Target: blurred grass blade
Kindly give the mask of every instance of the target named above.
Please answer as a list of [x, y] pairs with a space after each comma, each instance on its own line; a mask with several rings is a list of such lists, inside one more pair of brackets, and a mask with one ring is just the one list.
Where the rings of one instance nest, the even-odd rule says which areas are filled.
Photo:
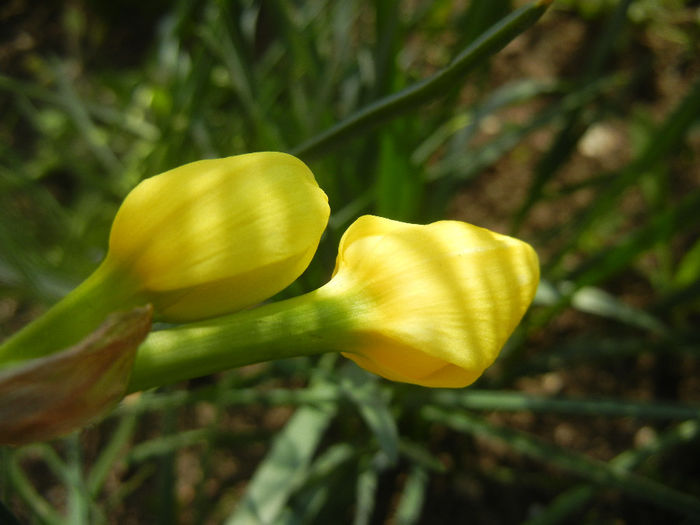
[[[65, 67], [60, 64], [55, 64], [53, 70], [58, 80], [59, 92], [64, 101], [64, 105], [78, 130], [95, 157], [109, 174], [119, 175], [123, 170], [123, 166], [114, 153], [103, 139], [103, 134], [94, 123], [87, 109], [76, 91]], [[101, 177], [103, 187], [109, 187], [118, 195], [117, 189], [113, 188], [111, 180], [106, 177]]]
[[14, 491], [22, 498], [36, 516], [44, 523], [51, 525], [64, 525], [64, 520], [54, 509], [37, 491], [19, 464], [19, 459], [17, 455], [13, 455], [9, 460], [8, 471], [9, 469], [9, 478], [12, 483]]
[[429, 479], [428, 473], [420, 466], [414, 465], [406, 479], [404, 485], [394, 518], [395, 525], [412, 525], [419, 522], [421, 515], [423, 506], [426, 496], [426, 492]]
[[689, 285], [700, 280], [700, 238], [695, 243], [683, 256], [678, 264], [674, 278], [674, 283], [677, 288]]
[[[545, 306], [553, 306], [558, 304], [562, 301], [569, 301], [571, 306], [579, 311], [614, 320], [658, 334], [663, 335], [668, 334], [669, 329], [662, 321], [653, 315], [641, 309], [630, 306], [603, 289], [591, 286], [586, 286], [577, 290], [574, 283], [566, 281], [555, 284], [545, 279], [541, 279], [533, 304]], [[571, 295], [572, 289], [576, 291]]]
[[[332, 404], [320, 404], [313, 406], [305, 406], [298, 409], [275, 438], [270, 451], [260, 465], [250, 481], [245, 494], [234, 513], [225, 521], [226, 525], [246, 525], [252, 523], [274, 523], [284, 508], [289, 498], [300, 482], [307, 474], [309, 466], [323, 435], [336, 411], [336, 406]], [[332, 384], [320, 382], [312, 388], [316, 389], [333, 389]]]
[[449, 89], [465, 74], [483, 62], [489, 57], [501, 49], [509, 42], [534, 24], [546, 10], [550, 2], [541, 0], [529, 4], [515, 11], [493, 26], [465, 49], [446, 67], [427, 79], [416, 83], [399, 92], [381, 99], [369, 105], [337, 124], [293, 149], [291, 153], [306, 159], [323, 153], [332, 146], [351, 137], [366, 129], [425, 103], [442, 94]]
[[111, 435], [106, 445], [102, 447], [98, 456], [91, 469], [86, 482], [88, 491], [93, 498], [98, 496], [109, 473], [120, 454], [123, 454], [131, 439], [136, 428], [137, 419], [137, 415], [128, 415], [121, 418], [116, 429]]
[[199, 35], [209, 51], [219, 59], [228, 73], [229, 80], [240, 101], [239, 107], [246, 115], [252, 124], [256, 134], [266, 143], [270, 143], [271, 139], [267, 136], [269, 127], [265, 122], [258, 101], [255, 97], [254, 82], [249, 61], [245, 55], [242, 38], [237, 27], [239, 17], [230, 12], [236, 6], [227, 2], [214, 2], [209, 6], [213, 8], [207, 11], [208, 18], [199, 30]]
[[427, 178], [431, 181], [449, 176], [459, 181], [470, 179], [501, 159], [508, 152], [521, 142], [523, 138], [547, 125], [560, 121], [563, 113], [582, 106], [588, 103], [603, 92], [618, 86], [627, 80], [621, 75], [613, 75], [602, 79], [584, 88], [567, 95], [560, 101], [538, 112], [526, 123], [509, 127], [487, 143], [469, 149], [466, 156], [464, 152], [471, 134], [471, 127], [466, 129], [464, 136], [459, 136], [460, 141], [465, 141], [458, 144], [451, 144], [451, 153], [429, 168]]
[[23, 459], [34, 457], [39, 457], [45, 464], [53, 475], [64, 484], [69, 483], [68, 474], [68, 468], [66, 463], [51, 445], [46, 443], [36, 443], [24, 446], [16, 450], [16, 455]]
[[[634, 469], [650, 456], [660, 454], [680, 445], [686, 444], [696, 440], [700, 437], [700, 423], [696, 421], [686, 421], [655, 439], [651, 443], [640, 448], [623, 452], [609, 462], [612, 467], [628, 470]], [[574, 516], [583, 509], [596, 494], [596, 487], [589, 485], [581, 485], [570, 489], [559, 495], [544, 509], [532, 518], [523, 523], [523, 525], [554, 525], [560, 523], [569, 523]]]
[[[602, 281], [629, 267], [632, 262], [656, 243], [667, 241], [672, 234], [678, 234], [684, 229], [694, 227], [700, 220], [700, 216], [697, 212], [700, 207], [700, 191], [696, 191], [686, 196], [680, 203], [664, 211], [653, 215], [647, 224], [627, 235], [612, 248], [605, 247], [582, 263], [566, 277], [575, 283], [566, 294], [561, 296], [558, 302], [538, 312], [531, 319], [528, 328], [531, 332], [544, 326], [570, 304], [577, 290]], [[554, 261], [560, 261], [564, 254], [575, 246], [576, 242], [569, 241], [566, 247], [554, 257]], [[618, 318], [629, 320], [629, 312], [618, 311]], [[587, 219], [583, 219], [589, 227], [595, 215], [586, 214]], [[522, 348], [522, 346], [506, 357], [513, 359]], [[596, 201], [588, 210], [596, 208], [602, 201]], [[698, 101], [700, 104], [700, 89], [697, 90]], [[666, 335], [667, 330], [660, 330], [662, 334]], [[648, 325], [649, 318], [642, 321]], [[609, 198], [611, 193], [606, 193]]]
[[166, 435], [146, 441], [140, 443], [131, 449], [125, 459], [127, 464], [138, 464], [148, 460], [161, 458], [170, 454], [180, 449], [205, 442], [216, 437], [216, 433], [209, 429], [195, 429], [197, 430], [183, 431], [174, 434]]
[[353, 525], [369, 525], [374, 508], [377, 495], [378, 479], [378, 472], [372, 462], [367, 462], [361, 469], [357, 478], [356, 485], [356, 501]]
[[524, 411], [538, 413], [545, 413], [575, 415], [621, 417], [631, 417], [643, 419], [700, 419], [700, 406], [691, 406], [673, 403], [628, 401], [619, 399], [570, 399], [560, 397], [552, 398], [515, 392], [468, 389], [463, 391], [457, 390], [439, 390], [430, 393], [429, 400], [443, 407], [456, 407], [472, 410], [501, 411]]
[[491, 0], [487, 2], [470, 2], [468, 7], [461, 16], [458, 25], [460, 31], [459, 40], [460, 47], [472, 42], [476, 39], [487, 29], [508, 13], [511, 7], [511, 0]]
[[547, 267], [556, 268], [561, 262], [565, 255], [571, 251], [578, 243], [582, 236], [595, 222], [603, 217], [614, 208], [624, 190], [637, 182], [641, 174], [645, 172], [662, 160], [674, 150], [684, 138], [686, 133], [696, 120], [700, 110], [700, 78], [691, 87], [688, 93], [677, 105], [674, 109], [649, 137], [641, 151], [634, 160], [613, 177], [608, 185], [597, 196], [593, 202], [577, 220], [571, 221], [569, 230], [566, 234], [567, 241], [562, 249], [549, 260]]
[[317, 515], [328, 502], [333, 499], [333, 478], [339, 477], [341, 471], [352, 459], [356, 458], [356, 451], [352, 446], [346, 443], [338, 443], [331, 446], [319, 456], [309, 468], [308, 475], [303, 488], [299, 490], [299, 494], [294, 497], [291, 505], [280, 522], [294, 524], [319, 523]]
[[438, 128], [415, 149], [410, 158], [412, 163], [418, 165], [425, 163], [448, 140], [458, 133], [460, 145], [468, 142], [475, 134], [483, 118], [505, 107], [526, 102], [531, 100], [538, 96], [555, 93], [562, 90], [563, 86], [556, 82], [527, 79], [509, 83], [497, 89], [481, 104], [468, 112], [457, 114], [444, 124]]
[[596, 490], [594, 486], [588, 485], [580, 485], [566, 491], [556, 497], [544, 510], [538, 511], [534, 517], [522, 523], [522, 525], [554, 525], [562, 523], [569, 523], [573, 518], [575, 513], [578, 517], [583, 510], [585, 506], [595, 494]]
[[46, 278], [41, 267], [41, 262], [36, 260], [35, 254], [38, 250], [33, 252], [31, 241], [24, 242], [17, 238], [15, 229], [0, 215], [0, 243], [3, 247], [4, 254], [0, 254], [0, 283], [20, 285], [35, 296], [45, 298], [47, 290]]
[[660, 359], [676, 356], [686, 356], [692, 359], [696, 358], [698, 354], [697, 344], [690, 337], [688, 341], [650, 338], [647, 333], [636, 337], [628, 336], [608, 336], [594, 335], [573, 337], [526, 360], [515, 364], [510, 372], [515, 377], [543, 373], [558, 369], [569, 369], [580, 364], [592, 365], [596, 367], [604, 367], [614, 362], [618, 362], [622, 359], [637, 358], [643, 355], [655, 356]]
[[[83, 104], [89, 115], [113, 127], [117, 127], [147, 141], [154, 141], [161, 137], [159, 129], [143, 118], [135, 118], [134, 116], [107, 105], [96, 103], [92, 101], [84, 101]], [[59, 107], [68, 112], [71, 107], [65, 96], [45, 88], [39, 84], [22, 81], [0, 73], [0, 90], [8, 91], [16, 95], [23, 96], [42, 101]]]
[[374, 3], [376, 18], [375, 24], [378, 37], [374, 48], [374, 83], [372, 91], [372, 98], [376, 98], [388, 92], [395, 86], [398, 70], [396, 56], [398, 44], [405, 38], [404, 28], [401, 24], [400, 0], [387, 0]]
[[[665, 211], [654, 214], [646, 224], [619, 241], [614, 247], [606, 248], [581, 264], [569, 277], [580, 287], [600, 282], [629, 266], [634, 259], [657, 243], [666, 241], [676, 234], [689, 228], [695, 228], [700, 221], [700, 191], [696, 190], [687, 195], [679, 202]], [[700, 102], [700, 89], [697, 97]]]
[[78, 435], [74, 433], [64, 440], [66, 443], [67, 458], [68, 496], [67, 508], [68, 522], [72, 525], [87, 525], [90, 523], [89, 519], [89, 503], [90, 499], [83, 474], [83, 460], [82, 447]]
[[423, 190], [423, 178], [419, 169], [411, 165], [409, 158], [403, 153], [404, 149], [400, 143], [400, 130], [403, 123], [399, 120], [391, 123], [387, 128], [386, 132], [381, 133], [379, 140], [379, 159], [376, 170], [376, 203], [375, 210], [378, 215], [396, 220], [411, 221], [415, 216]]
[[[176, 456], [175, 454], [176, 448], [168, 451], [164, 451], [157, 457], [157, 466], [155, 483], [156, 505], [158, 520], [158, 525], [168, 525], [175, 522], [177, 518], [176, 500], [177, 502], [176, 489]], [[161, 431], [165, 439], [174, 438], [176, 443], [181, 434], [177, 433], [176, 423], [177, 413], [173, 410], [165, 410], [161, 417]]]
[[346, 374], [351, 380], [341, 383], [341, 392], [355, 404], [362, 418], [374, 435], [382, 450], [386, 455], [390, 463], [394, 464], [398, 459], [398, 432], [395, 420], [390, 410], [387, 392], [380, 389], [380, 383], [374, 378], [368, 379], [368, 374], [352, 366], [352, 373]]
[[579, 289], [571, 298], [571, 306], [579, 311], [619, 321], [661, 335], [669, 335], [669, 330], [661, 320], [642, 310], [628, 305], [602, 289], [590, 286], [586, 286]]
[[137, 403], [123, 403], [112, 412], [111, 416], [120, 416], [155, 411], [160, 411], [170, 408], [176, 408], [200, 402], [219, 402], [223, 406], [254, 404], [258, 403], [266, 405], [298, 405], [313, 404], [338, 401], [341, 396], [337, 391], [312, 389], [296, 390], [282, 388], [266, 390], [261, 390], [253, 388], [235, 389], [219, 392], [219, 388], [215, 385], [191, 390], [179, 390], [171, 392], [158, 393], [144, 392]]
[[[513, 218], [512, 231], [517, 232], [525, 218], [534, 205], [540, 200], [542, 192], [547, 183], [552, 179], [559, 169], [570, 157], [576, 146], [591, 122], [586, 122], [582, 116], [582, 106], [567, 109], [564, 113], [564, 122], [561, 130], [554, 140], [550, 148], [537, 164], [534, 170], [534, 177], [529, 189], [527, 196]], [[580, 81], [584, 89], [600, 75], [601, 70], [612, 50], [626, 21], [626, 16], [631, 0], [621, 0], [603, 28], [601, 36], [596, 39], [592, 51], [587, 58]]]
[[430, 450], [418, 443], [402, 438], [400, 442], [400, 454], [407, 459], [417, 467], [430, 472], [443, 473], [446, 471], [444, 464]]
[[503, 443], [518, 453], [543, 462], [548, 465], [571, 473], [603, 487], [618, 489], [635, 498], [642, 499], [661, 507], [700, 520], [700, 500], [689, 494], [678, 491], [662, 483], [634, 474], [615, 466], [589, 457], [583, 454], [549, 444], [535, 437], [523, 432], [496, 426], [483, 419], [465, 413], [449, 412], [429, 406], [420, 412], [426, 420], [443, 424], [456, 431], [497, 440]]

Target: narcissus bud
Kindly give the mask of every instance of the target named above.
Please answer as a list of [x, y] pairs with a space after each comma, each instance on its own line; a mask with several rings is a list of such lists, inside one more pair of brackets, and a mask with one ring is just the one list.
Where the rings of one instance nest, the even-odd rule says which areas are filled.
[[346, 342], [343, 354], [367, 370], [392, 380], [434, 387], [463, 387], [475, 381], [494, 360], [532, 301], [539, 281], [538, 259], [533, 249], [522, 241], [462, 222], [442, 221], [427, 225], [408, 224], [373, 216], [363, 216], [348, 229], [341, 240], [334, 276], [324, 288], [327, 294], [355, 297], [370, 304], [359, 313], [354, 329], [355, 337]]
[[195, 162], [179, 167], [142, 182], [126, 197], [113, 223], [106, 264], [123, 268], [135, 281], [140, 293], [154, 306], [155, 318], [172, 321], [190, 321], [224, 314], [258, 303], [287, 287], [305, 270], [314, 254], [329, 216], [327, 197], [317, 184], [311, 171], [301, 160], [283, 153], [263, 152]]
[[305, 269], [313, 256], [329, 216], [327, 197], [317, 184], [311, 171], [302, 161], [285, 153], [263, 152], [218, 159], [197, 161], [171, 170], [143, 181], [129, 193], [116, 215], [111, 232], [107, 257], [90, 277], [43, 316], [0, 345], [0, 365], [46, 355], [74, 344], [101, 324], [108, 314], [146, 304], [153, 304], [153, 318], [160, 321], [187, 322], [224, 314], [245, 308], [268, 298], [291, 284]]

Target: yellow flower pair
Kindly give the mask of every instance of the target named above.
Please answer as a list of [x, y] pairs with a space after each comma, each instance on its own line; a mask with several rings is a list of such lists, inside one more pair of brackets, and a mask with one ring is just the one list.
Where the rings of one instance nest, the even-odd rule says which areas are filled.
[[[151, 303], [155, 320], [184, 323], [213, 318], [253, 306], [285, 288], [303, 272], [313, 256], [330, 215], [327, 198], [304, 163], [288, 154], [265, 152], [191, 163], [143, 181], [127, 196], [114, 221], [107, 256], [95, 273], [44, 317], [0, 346], [0, 364], [47, 355], [74, 344], [95, 330], [107, 314]], [[443, 221], [427, 225], [408, 224], [366, 215], [352, 224], [341, 240], [335, 271], [331, 281], [312, 295], [342, 304], [340, 324], [349, 328], [330, 341], [327, 351], [339, 351], [362, 367], [388, 379], [434, 387], [460, 387], [472, 383], [492, 363], [533, 299], [539, 277], [538, 260], [527, 243], [461, 222]], [[38, 337], [37, 329], [51, 332]]]
[[[352, 224], [341, 240], [334, 277], [321, 293], [338, 298], [351, 297], [357, 308], [350, 308], [353, 332], [327, 349], [341, 351], [363, 368], [389, 379], [435, 387], [460, 387], [472, 383], [492, 363], [533, 299], [540, 275], [535, 251], [526, 243], [461, 222], [443, 221], [424, 226], [403, 223], [366, 215]], [[140, 295], [154, 305], [157, 318], [183, 322], [215, 316], [255, 304], [288, 286], [304, 270], [312, 258], [329, 215], [327, 199], [304, 162], [283, 153], [258, 153], [191, 163], [143, 182], [127, 197], [114, 222], [107, 261], [125, 267], [141, 286]]]

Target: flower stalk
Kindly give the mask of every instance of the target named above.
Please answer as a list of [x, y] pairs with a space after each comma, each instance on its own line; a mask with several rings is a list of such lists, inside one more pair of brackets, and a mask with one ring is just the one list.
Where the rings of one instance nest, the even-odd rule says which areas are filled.
[[346, 341], [354, 338], [354, 331], [357, 321], [370, 306], [359, 296], [335, 297], [327, 285], [310, 293], [282, 301], [264, 305], [257, 308], [218, 318], [151, 333], [138, 350], [127, 392], [143, 390], [250, 364], [278, 359], [321, 354], [336, 349], [339, 340]]
[[135, 291], [135, 286], [131, 285], [129, 276], [114, 266], [105, 262], [90, 276], [44, 314], [18, 331], [0, 345], [0, 370], [22, 361], [46, 356], [56, 351], [76, 344], [95, 329], [112, 313], [126, 311], [148, 302]]

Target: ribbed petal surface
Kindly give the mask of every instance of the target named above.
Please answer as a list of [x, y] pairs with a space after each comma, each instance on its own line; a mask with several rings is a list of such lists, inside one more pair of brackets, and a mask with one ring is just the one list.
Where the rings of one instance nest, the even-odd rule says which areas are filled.
[[538, 259], [533, 249], [522, 241], [462, 222], [442, 221], [427, 225], [408, 224], [372, 216], [363, 216], [351, 226], [341, 240], [334, 278], [360, 289], [375, 305], [367, 319], [358, 322], [358, 330], [361, 334], [351, 352], [345, 354], [367, 370], [394, 380], [436, 387], [461, 387], [471, 383], [492, 363], [531, 303], [539, 281]]
[[283, 153], [265, 152], [190, 163], [143, 181], [127, 196], [113, 223], [108, 258], [134, 276], [146, 298], [154, 304], [156, 317], [163, 320], [188, 321], [224, 314], [258, 303], [285, 288], [303, 272], [313, 256], [329, 216], [327, 197], [317, 184], [310, 169], [297, 158]]

